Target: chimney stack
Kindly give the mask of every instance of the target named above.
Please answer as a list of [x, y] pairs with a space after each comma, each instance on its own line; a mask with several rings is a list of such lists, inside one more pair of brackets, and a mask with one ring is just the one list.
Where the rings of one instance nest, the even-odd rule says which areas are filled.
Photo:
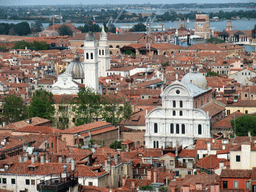
[[40, 156], [40, 163], [43, 164], [44, 164], [44, 155]]
[[72, 158], [71, 163], [71, 170], [72, 172], [75, 171], [75, 162]]

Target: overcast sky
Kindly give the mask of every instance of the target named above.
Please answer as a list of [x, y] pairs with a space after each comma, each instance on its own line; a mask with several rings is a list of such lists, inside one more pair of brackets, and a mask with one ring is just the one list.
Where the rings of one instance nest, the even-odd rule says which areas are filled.
[[235, 3], [242, 2], [244, 3], [253, 2], [256, 0], [181, 0], [153, 0], [126, 0], [107, 0], [109, 1], [103, 0], [92, 0], [94, 1], [88, 0], [0, 0], [0, 5], [57, 5], [57, 4], [61, 5], [66, 4], [64, 5], [71, 4], [108, 4], [127, 4], [127, 3], [131, 4], [135, 4], [140, 3], [138, 4], [148, 3], [155, 4], [155, 3], [159, 4], [163, 3], [168, 4], [189, 3]]

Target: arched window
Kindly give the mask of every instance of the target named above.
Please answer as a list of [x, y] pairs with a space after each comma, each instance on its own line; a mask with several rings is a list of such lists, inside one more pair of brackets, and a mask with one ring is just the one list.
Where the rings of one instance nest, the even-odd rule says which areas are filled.
[[182, 134], [185, 134], [185, 124], [182, 124]]
[[176, 124], [176, 134], [179, 134], [179, 124]]
[[180, 116], [183, 116], [183, 111], [178, 112], [180, 113]]
[[113, 48], [112, 44], [111, 46], [110, 44], [109, 48]]
[[200, 123], [198, 126], [198, 134], [201, 135], [202, 133], [202, 127]]
[[117, 44], [116, 48], [120, 48], [119, 44], [118, 46]]
[[153, 148], [156, 148], [156, 141], [153, 141]]
[[89, 59], [89, 55], [90, 54], [86, 53], [86, 59]]
[[158, 131], [158, 127], [157, 123], [154, 123], [154, 133], [157, 133]]
[[102, 50], [102, 55], [104, 55], [104, 50]]
[[101, 50], [99, 50], [99, 55], [101, 55]]
[[160, 142], [156, 141], [156, 148], [159, 148], [159, 143]]
[[174, 132], [174, 124], [172, 122], [170, 125], [170, 133], [173, 134]]
[[183, 108], [183, 101], [180, 101], [180, 108]]
[[173, 108], [177, 107], [176, 106], [176, 101], [173, 101]]
[[91, 53], [91, 59], [93, 59], [93, 53]]
[[173, 111], [173, 116], [177, 115], [176, 114], [176, 111], [174, 109]]

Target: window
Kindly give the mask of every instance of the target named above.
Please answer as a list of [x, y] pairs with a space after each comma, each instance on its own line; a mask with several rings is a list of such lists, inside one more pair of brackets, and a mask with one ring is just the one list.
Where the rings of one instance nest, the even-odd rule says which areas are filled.
[[176, 106], [176, 101], [173, 101], [173, 108], [177, 107]]
[[89, 59], [89, 55], [90, 54], [86, 53], [86, 59]]
[[176, 171], [176, 176], [179, 176], [179, 171]]
[[51, 144], [51, 148], [53, 148], [53, 141]]
[[174, 165], [174, 161], [172, 160], [170, 160], [170, 166], [173, 166]]
[[176, 134], [179, 134], [179, 124], [176, 124]]
[[35, 185], [35, 180], [32, 179], [31, 181], [31, 185]]
[[4, 184], [8, 183], [7, 182], [6, 178], [4, 178], [2, 179], [3, 183]]
[[140, 145], [140, 141], [137, 141], [137, 145]]
[[227, 115], [230, 115], [230, 110], [227, 110]]
[[2, 182], [2, 178], [0, 178], [0, 184]]
[[180, 112], [180, 116], [183, 116], [183, 112], [181, 110]]
[[236, 155], [236, 162], [240, 162], [240, 155]]
[[28, 179], [25, 180], [26, 184], [26, 185], [30, 185], [30, 180]]
[[245, 97], [247, 97], [247, 94], [244, 94]]
[[185, 124], [182, 124], [182, 134], [185, 134]]
[[245, 189], [250, 189], [251, 184], [250, 181], [245, 181]]
[[11, 180], [11, 184], [15, 184], [15, 179], [13, 177]]
[[88, 182], [89, 187], [90, 186], [93, 186], [93, 182]]
[[180, 101], [180, 108], [184, 107], [183, 106], [183, 101]]
[[102, 55], [104, 55], [104, 50], [102, 50]]
[[99, 50], [99, 55], [101, 55], [101, 50]]
[[234, 188], [238, 188], [238, 181], [234, 181]]
[[175, 110], [174, 112], [173, 110], [173, 116], [177, 115], [176, 114]]
[[202, 127], [200, 123], [198, 126], [198, 134], [201, 135], [202, 133]]
[[228, 181], [223, 181], [223, 188], [227, 188], [228, 186]]
[[245, 110], [245, 114], [248, 114], [248, 110]]
[[174, 124], [172, 122], [170, 125], [170, 133], [173, 134], [174, 132]]
[[176, 94], [180, 94], [180, 91], [178, 90], [176, 90]]
[[158, 131], [158, 127], [157, 123], [154, 123], [154, 133], [157, 133]]
[[91, 59], [93, 59], [93, 53], [91, 53]]

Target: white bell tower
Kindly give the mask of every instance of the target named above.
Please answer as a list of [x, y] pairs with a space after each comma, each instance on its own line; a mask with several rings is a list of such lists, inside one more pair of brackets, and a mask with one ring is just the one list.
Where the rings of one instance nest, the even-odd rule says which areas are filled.
[[90, 32], [86, 34], [86, 39], [84, 42], [84, 81], [85, 87], [87, 87], [91, 88], [96, 92], [100, 91], [99, 90], [98, 71], [98, 57], [97, 50], [98, 52], [97, 44], [95, 40], [94, 36], [92, 32]]
[[107, 76], [107, 70], [110, 69], [110, 53], [108, 44], [107, 35], [107, 34], [104, 29], [104, 27], [102, 24], [102, 31], [100, 35], [99, 45], [98, 50], [98, 54], [99, 64], [98, 66], [99, 68], [98, 73], [100, 78], [100, 76], [104, 77]]

